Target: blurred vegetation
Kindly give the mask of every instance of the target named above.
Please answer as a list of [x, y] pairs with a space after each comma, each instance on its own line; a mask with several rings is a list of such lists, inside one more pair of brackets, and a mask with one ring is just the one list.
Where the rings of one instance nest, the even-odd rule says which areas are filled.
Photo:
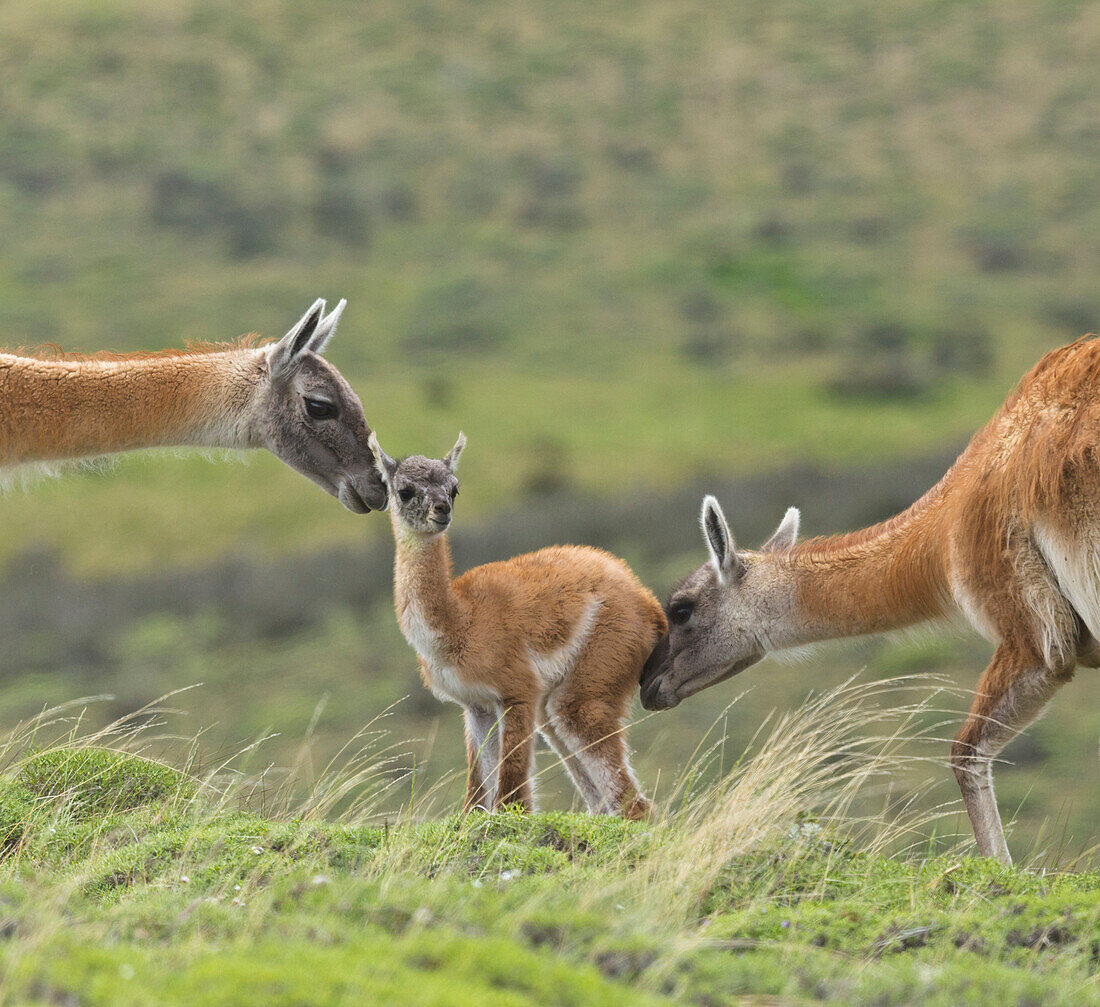
[[[0, 214], [8, 238], [0, 248], [0, 320], [7, 345], [55, 341], [71, 349], [160, 347], [257, 331], [278, 336], [317, 294], [352, 303], [332, 355], [361, 391], [370, 418], [392, 451], [434, 450], [463, 426], [471, 438], [466, 499], [480, 510], [545, 487], [672, 487], [689, 475], [750, 468], [771, 459], [889, 456], [960, 438], [977, 426], [1039, 352], [1096, 326], [1099, 247], [1093, 8], [1065, 3], [747, 3], [728, 5], [679, 0], [632, 6], [545, 0], [537, 4], [379, 3], [185, 0], [167, 7], [122, 0], [9, 0], [0, 11]], [[252, 468], [207, 472], [200, 462], [129, 466], [5, 503], [4, 556], [31, 539], [61, 543], [78, 564], [104, 569], [192, 560], [234, 548], [303, 549], [380, 530], [344, 514], [268, 458]]]

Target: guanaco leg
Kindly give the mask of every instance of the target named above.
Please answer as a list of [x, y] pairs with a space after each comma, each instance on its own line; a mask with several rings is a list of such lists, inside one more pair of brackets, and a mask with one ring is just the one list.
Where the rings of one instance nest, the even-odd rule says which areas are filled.
[[499, 750], [499, 731], [493, 731], [501, 717], [499, 711], [489, 707], [470, 706], [463, 709], [466, 731], [467, 761], [467, 791], [463, 809], [465, 813], [475, 809], [490, 810], [492, 806], [492, 796], [495, 792], [500, 755]]
[[547, 705], [550, 719], [570, 755], [591, 782], [598, 796], [594, 806], [590, 802], [590, 810], [599, 813], [618, 814], [635, 819], [643, 817], [649, 806], [630, 767], [622, 727], [623, 713], [604, 699], [593, 699], [567, 684], [553, 694]]
[[540, 701], [538, 730], [561, 761], [590, 812], [598, 812], [601, 806], [601, 793], [582, 763], [571, 755], [571, 750], [563, 738], [548, 709], [549, 697], [543, 697]]
[[505, 700], [503, 707], [499, 772], [494, 807], [499, 808], [509, 804], [517, 804], [530, 813], [533, 809], [533, 798], [531, 782], [535, 719], [533, 705], [527, 700]]
[[951, 761], [975, 835], [980, 854], [1010, 865], [1011, 859], [993, 789], [992, 761], [1006, 744], [1037, 717], [1056, 690], [1072, 678], [1072, 667], [1055, 670], [1046, 667], [1031, 648], [1006, 641], [999, 646], [977, 685], [977, 693], [968, 716], [952, 746]]

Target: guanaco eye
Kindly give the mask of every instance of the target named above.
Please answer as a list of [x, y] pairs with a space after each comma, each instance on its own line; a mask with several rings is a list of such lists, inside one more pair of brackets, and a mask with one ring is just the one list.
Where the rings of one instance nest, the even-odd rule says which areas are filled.
[[304, 402], [307, 414], [311, 418], [317, 420], [330, 419], [336, 417], [338, 412], [337, 407], [332, 403], [325, 400], [309, 398], [305, 398]]
[[415, 491], [411, 488], [405, 487], [398, 492], [398, 496], [403, 503], [407, 503], [411, 501], [415, 495]]
[[670, 621], [676, 625], [684, 625], [690, 620], [694, 612], [694, 603], [690, 601], [682, 601], [674, 604], [670, 609], [668, 615]]

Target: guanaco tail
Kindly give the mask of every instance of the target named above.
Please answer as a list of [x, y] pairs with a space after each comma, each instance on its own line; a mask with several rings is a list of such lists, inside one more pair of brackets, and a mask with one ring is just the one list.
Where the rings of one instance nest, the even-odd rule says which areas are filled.
[[463, 706], [467, 745], [468, 779], [465, 809], [494, 809], [510, 803], [532, 810], [533, 734], [540, 733], [563, 762], [590, 811], [640, 818], [649, 806], [629, 764], [623, 726], [644, 661], [667, 627], [662, 607], [622, 561], [594, 547], [559, 546], [480, 566], [454, 579], [447, 536], [458, 486], [455, 473], [466, 439], [462, 436], [442, 461], [415, 456], [397, 462], [386, 454], [372, 434], [371, 448], [388, 491], [395, 542], [395, 607], [402, 632], [419, 656], [422, 679], [437, 697]]
[[991, 762], [1008, 742], [1039, 715], [1056, 690], [1073, 677], [1075, 666], [1100, 667], [1100, 340], [1087, 338], [1044, 355], [935, 487], [893, 519], [858, 532], [797, 543], [798, 512], [791, 508], [771, 539], [758, 551], [738, 551], [718, 502], [707, 496], [702, 509], [703, 532], [711, 556], [673, 594], [667, 607], [670, 629], [650, 657], [642, 677], [643, 706], [662, 710], [745, 669], [769, 652], [813, 642], [904, 627], [958, 612], [997, 647], [978, 683], [971, 710], [951, 748], [951, 761], [981, 854], [1011, 862], [994, 794]]

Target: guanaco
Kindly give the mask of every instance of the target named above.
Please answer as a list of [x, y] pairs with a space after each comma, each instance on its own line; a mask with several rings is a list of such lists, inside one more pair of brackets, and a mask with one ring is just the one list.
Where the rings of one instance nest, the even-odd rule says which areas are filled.
[[325, 300], [318, 299], [280, 341], [261, 345], [244, 342], [129, 355], [37, 356], [0, 353], [0, 469], [29, 464], [40, 466], [150, 447], [191, 446], [240, 449], [263, 447], [336, 497], [351, 511], [362, 513], [385, 506], [385, 491], [378, 478], [368, 446], [369, 430], [359, 398], [338, 371], [319, 355], [335, 331], [345, 300], [325, 316]]
[[792, 508], [760, 551], [738, 551], [719, 503], [708, 495], [702, 506], [702, 527], [711, 558], [674, 591], [666, 609], [671, 628], [648, 659], [642, 678], [643, 706], [662, 710], [747, 668], [769, 652], [826, 639], [891, 630], [958, 612], [997, 647], [977, 686], [970, 712], [951, 748], [951, 760], [981, 855], [1011, 862], [993, 790], [992, 761], [1005, 745], [1039, 715], [1056, 690], [1073, 677], [1075, 666], [1100, 667], [1100, 340], [1087, 338], [1045, 354], [934, 488], [895, 518], [860, 531], [796, 543], [800, 514]]
[[650, 807], [628, 761], [623, 726], [642, 666], [667, 625], [661, 606], [622, 560], [594, 547], [558, 546], [480, 566], [454, 579], [447, 535], [458, 490], [457, 466], [466, 442], [463, 434], [442, 461], [414, 455], [398, 462], [385, 453], [372, 433], [370, 444], [380, 475], [387, 488], [395, 543], [395, 609], [402, 632], [419, 657], [422, 680], [439, 699], [459, 704], [464, 709], [468, 778], [464, 808], [489, 810], [513, 803], [531, 811], [533, 742], [536, 729], [559, 756], [590, 811], [640, 818]]

